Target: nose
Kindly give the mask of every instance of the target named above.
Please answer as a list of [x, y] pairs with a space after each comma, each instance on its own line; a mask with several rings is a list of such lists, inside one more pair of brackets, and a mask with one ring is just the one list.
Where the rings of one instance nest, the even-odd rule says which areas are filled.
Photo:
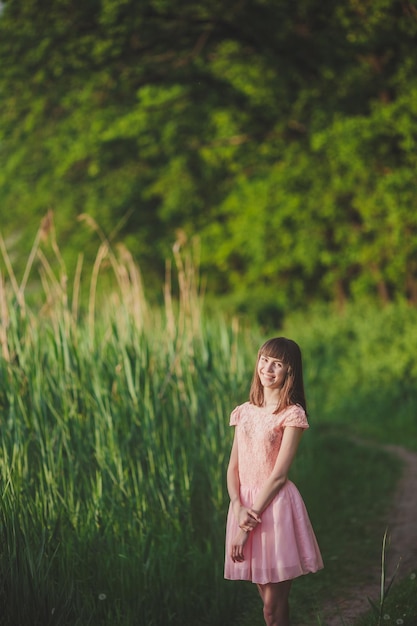
[[274, 369], [275, 364], [273, 362], [269, 362], [267, 365], [267, 370], [268, 372], [272, 372]]

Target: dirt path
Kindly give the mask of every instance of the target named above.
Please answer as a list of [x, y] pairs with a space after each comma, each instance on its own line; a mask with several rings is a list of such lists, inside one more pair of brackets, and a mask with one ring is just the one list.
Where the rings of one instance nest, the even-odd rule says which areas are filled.
[[[401, 578], [407, 575], [417, 565], [417, 455], [399, 446], [387, 445], [380, 447], [388, 452], [397, 456], [404, 464], [403, 474], [396, 491], [393, 503], [387, 519], [387, 524], [390, 541], [387, 553], [387, 566], [386, 571], [387, 581], [391, 579], [398, 566], [396, 577]], [[367, 597], [378, 600], [380, 592], [380, 568], [375, 567], [375, 571], [367, 572], [367, 581], [358, 580], [358, 587], [346, 590], [346, 596], [328, 606], [323, 608], [323, 622], [325, 626], [351, 626], [358, 617], [369, 610], [370, 606]], [[360, 441], [356, 443], [369, 444]]]

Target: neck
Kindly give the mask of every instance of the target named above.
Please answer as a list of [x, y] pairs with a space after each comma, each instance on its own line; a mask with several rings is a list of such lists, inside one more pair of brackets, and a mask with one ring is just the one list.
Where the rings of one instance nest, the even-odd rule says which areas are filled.
[[269, 390], [268, 388], [264, 389], [264, 406], [274, 406], [274, 407], [278, 406], [278, 405], [280, 401], [280, 391], [278, 390]]

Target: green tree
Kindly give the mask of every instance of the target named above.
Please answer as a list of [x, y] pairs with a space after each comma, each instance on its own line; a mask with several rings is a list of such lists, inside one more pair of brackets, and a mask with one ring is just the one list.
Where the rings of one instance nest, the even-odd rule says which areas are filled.
[[66, 257], [74, 264], [76, 251], [82, 250], [93, 256], [91, 236], [75, 219], [83, 212], [93, 216], [108, 235], [124, 241], [142, 265], [148, 284], [158, 285], [178, 229], [201, 240], [202, 270], [207, 273], [209, 291], [226, 296], [236, 305], [247, 309], [249, 293], [268, 316], [315, 299], [344, 299], [367, 292], [385, 300], [405, 296], [416, 302], [416, 233], [414, 193], [416, 92], [415, 59], [417, 12], [414, 3], [397, 0], [352, 1], [286, 0], [248, 0], [228, 6], [213, 0], [183, 3], [178, 0], [90, 0], [86, 2], [63, 0], [6, 0], [0, 20], [0, 102], [4, 113], [0, 121], [0, 191], [3, 231], [10, 234], [36, 227], [45, 211], [53, 207], [60, 240], [66, 242]]

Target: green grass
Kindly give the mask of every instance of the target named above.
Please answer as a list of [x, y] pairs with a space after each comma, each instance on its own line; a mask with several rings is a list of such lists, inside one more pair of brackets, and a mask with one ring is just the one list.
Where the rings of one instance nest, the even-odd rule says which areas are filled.
[[[368, 564], [379, 562], [381, 541], [385, 528], [384, 516], [401, 470], [397, 459], [375, 448], [357, 444], [350, 439], [323, 428], [313, 437], [312, 450], [307, 452], [311, 458], [297, 482], [302, 492], [325, 559], [325, 569], [319, 574], [312, 576], [311, 580], [301, 579], [300, 584], [294, 583], [294, 618], [302, 622], [303, 613], [298, 609], [307, 605], [301, 596], [297, 601], [297, 592], [316, 593], [316, 601], [318, 608], [340, 594], [340, 588], [336, 581], [340, 581], [344, 589], [358, 583], [358, 572], [366, 571]], [[319, 457], [321, 462], [313, 463]]]
[[[81, 325], [72, 340], [60, 331], [58, 335], [31, 330], [29, 335], [22, 332], [16, 319], [16, 329], [28, 345], [19, 347], [10, 363], [4, 363], [2, 412], [5, 418], [2, 428], [3, 454], [0, 463], [5, 486], [1, 505], [2, 523], [1, 559], [7, 608], [2, 617], [3, 624], [92, 623], [134, 623], [140, 614], [144, 624], [183, 623], [196, 612], [212, 615], [217, 606], [204, 590], [208, 575], [216, 588], [214, 562], [222, 562], [222, 528], [226, 505], [224, 482], [226, 457], [230, 439], [226, 421], [229, 399], [219, 392], [230, 379], [229, 394], [239, 379], [238, 369], [233, 373], [227, 365], [235, 338], [226, 332], [215, 351], [198, 340], [188, 342], [179, 362], [159, 329], [151, 340], [132, 325], [128, 340], [123, 339], [115, 323], [110, 334], [98, 326], [93, 348]], [[97, 600], [104, 592], [106, 600]]]
[[347, 432], [352, 433], [384, 443], [396, 443], [417, 451], [416, 429], [417, 425], [417, 362], [414, 356], [417, 346], [417, 309], [403, 303], [391, 304], [379, 309], [374, 305], [364, 302], [347, 305], [343, 312], [335, 312], [329, 307], [319, 307], [302, 315], [293, 315], [286, 323], [284, 332], [298, 340], [303, 348], [306, 368], [306, 383], [311, 412], [319, 423], [337, 424]]
[[[1, 415], [0, 592], [2, 626], [94, 625], [149, 626], [188, 624], [218, 626], [236, 623], [255, 600], [254, 586], [223, 581], [224, 526], [228, 502], [225, 477], [232, 436], [227, 419], [234, 405], [246, 400], [256, 351], [263, 338], [260, 331], [247, 323], [206, 312], [190, 262], [178, 259], [178, 298], [174, 303], [169, 286], [165, 286], [164, 305], [152, 310], [140, 290], [140, 278], [128, 254], [119, 259], [106, 249], [90, 280], [90, 299], [81, 308], [77, 303], [77, 280], [67, 292], [68, 281], [41, 256], [43, 298], [28, 302], [11, 273], [5, 289], [0, 290], [0, 406]], [[320, 611], [324, 599], [335, 596], [378, 556], [383, 528], [380, 521], [399, 472], [396, 461], [376, 449], [357, 445], [350, 435], [371, 436], [381, 441], [410, 442], [415, 431], [415, 311], [398, 306], [367, 316], [354, 307], [345, 315], [317, 312], [288, 321], [285, 329], [272, 329], [269, 334], [285, 333], [299, 341], [303, 349], [312, 428], [304, 437], [292, 475], [306, 502], [325, 558], [325, 571], [294, 582], [293, 615], [299, 621]], [[117, 277], [111, 290], [95, 296], [100, 264], [105, 258]]]
[[[388, 594], [384, 602], [381, 623], [387, 626], [399, 625], [406, 626], [415, 626], [417, 623], [417, 581], [416, 572], [414, 571], [401, 581]], [[378, 623], [375, 610], [370, 609], [368, 613], [360, 618], [357, 622], [355, 626], [374, 626]], [[377, 603], [377, 599], [373, 598], [372, 600]]]

